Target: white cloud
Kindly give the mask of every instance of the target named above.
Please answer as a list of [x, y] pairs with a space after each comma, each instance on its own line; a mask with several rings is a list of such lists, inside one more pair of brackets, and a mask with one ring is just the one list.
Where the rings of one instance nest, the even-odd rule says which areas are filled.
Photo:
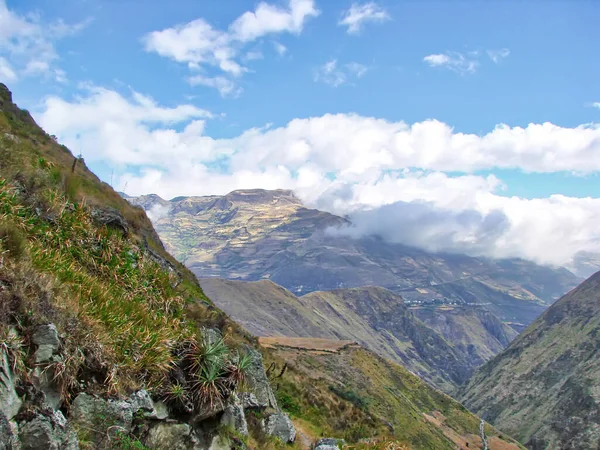
[[353, 3], [349, 9], [343, 13], [338, 25], [346, 26], [348, 34], [356, 34], [360, 32], [364, 24], [369, 22], [374, 23], [378, 23], [390, 20], [390, 17], [387, 11], [373, 2], [369, 2], [363, 4]]
[[[287, 33], [300, 34], [307, 19], [319, 15], [313, 0], [290, 0], [287, 8], [282, 8], [263, 2], [259, 3], [254, 12], [247, 11], [231, 23], [227, 30], [218, 30], [202, 18], [161, 30], [148, 33], [143, 39], [146, 51], [153, 52], [180, 63], [186, 63], [191, 70], [216, 70], [223, 73], [218, 75], [202, 76], [201, 79], [216, 80], [228, 75], [231, 84], [235, 83], [232, 78], [239, 77], [248, 70], [239, 63], [240, 53], [245, 45], [261, 37], [271, 34]], [[220, 89], [224, 82], [215, 83], [196, 83]], [[191, 76], [190, 81], [196, 78]]]
[[232, 81], [229, 79], [222, 76], [208, 77], [201, 75], [197, 75], [189, 78], [188, 80], [191, 86], [201, 85], [217, 89], [222, 97], [238, 97], [244, 91]]
[[54, 45], [56, 41], [80, 32], [89, 22], [89, 20], [75, 24], [67, 24], [61, 20], [50, 23], [44, 23], [39, 15], [31, 14], [26, 16], [22, 16], [8, 9], [5, 0], [0, 0], [0, 57], [4, 61], [2, 73], [9, 81], [16, 80], [20, 74], [27, 76], [45, 76], [54, 78], [58, 81], [65, 81], [65, 72], [55, 66], [59, 58]]
[[593, 102], [592, 105], [593, 107], [600, 108], [600, 102]]
[[249, 51], [245, 54], [244, 58], [245, 60], [250, 61], [256, 60], [260, 60], [264, 58], [264, 55], [259, 51]]
[[448, 52], [445, 54], [432, 54], [424, 57], [423, 60], [432, 67], [443, 67], [453, 71], [462, 75], [475, 72], [479, 64], [474, 56], [467, 55], [457, 52]]
[[6, 59], [0, 56], [0, 81], [9, 81], [9, 82], [17, 80], [17, 76], [10, 64]]
[[510, 50], [507, 48], [501, 48], [503, 49], [493, 50], [487, 50], [487, 53], [489, 57], [493, 62], [497, 64], [499, 63], [510, 55]]
[[[544, 263], [565, 264], [579, 251], [600, 251], [600, 198], [572, 198], [559, 195], [537, 199], [502, 196], [503, 182], [493, 175], [485, 177], [471, 174], [477, 170], [501, 168], [540, 172], [576, 171], [595, 178], [600, 170], [600, 125], [592, 124], [569, 128], [546, 123], [517, 127], [501, 125], [483, 135], [458, 133], [446, 124], [433, 120], [409, 124], [350, 114], [339, 114], [293, 120], [283, 127], [250, 129], [232, 139], [215, 139], [205, 134], [204, 121], [213, 115], [190, 104], [167, 108], [136, 92], [129, 99], [106, 89], [92, 88], [84, 95], [69, 102], [49, 96], [42, 112], [35, 116], [44, 127], [72, 149], [81, 150], [87, 161], [112, 166], [118, 175], [117, 187], [134, 195], [153, 192], [162, 196], [222, 194], [240, 188], [292, 188], [310, 205], [339, 214], [351, 214], [357, 227], [347, 232], [364, 234], [376, 232], [391, 240], [438, 250], [458, 250], [498, 257], [518, 256]], [[389, 226], [393, 217], [402, 218], [403, 228]], [[458, 172], [464, 175], [450, 176], [443, 172]]]
[[332, 59], [321, 66], [314, 71], [314, 81], [328, 84], [334, 87], [337, 87], [349, 82], [353, 79], [361, 78], [367, 71], [369, 68], [356, 62], [353, 62], [339, 66], [336, 59]]
[[283, 56], [287, 51], [287, 47], [284, 45], [278, 42], [273, 42], [274, 47], [279, 56]]
[[247, 11], [239, 17], [230, 25], [229, 30], [235, 40], [246, 42], [252, 41], [268, 34], [286, 32], [298, 34], [302, 31], [305, 22], [308, 18], [318, 16], [320, 12], [316, 8], [315, 4], [313, 0], [290, 0], [288, 9], [280, 8], [264, 2], [259, 3], [254, 12]]

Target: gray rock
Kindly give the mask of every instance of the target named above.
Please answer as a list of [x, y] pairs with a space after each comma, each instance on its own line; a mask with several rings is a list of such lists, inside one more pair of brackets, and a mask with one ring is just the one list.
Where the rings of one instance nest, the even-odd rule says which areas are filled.
[[145, 445], [151, 449], [156, 450], [190, 450], [195, 449], [197, 442], [191, 428], [188, 424], [170, 423], [160, 423], [151, 428], [145, 441]]
[[266, 434], [276, 437], [285, 443], [290, 443], [295, 441], [296, 435], [296, 431], [288, 415], [282, 412], [278, 412], [269, 416], [263, 423], [263, 427]]
[[39, 326], [34, 333], [31, 338], [33, 343], [39, 346], [44, 345], [48, 345], [56, 351], [57, 351], [60, 345], [60, 341], [57, 328], [54, 324], [48, 324]]
[[208, 450], [232, 450], [234, 447], [232, 442], [229, 438], [221, 436], [215, 436], [212, 440], [211, 444]]
[[149, 416], [151, 418], [159, 420], [163, 420], [167, 418], [169, 415], [169, 411], [167, 406], [164, 402], [160, 401], [158, 401], [154, 403], [154, 413]]
[[131, 430], [133, 415], [133, 407], [131, 403], [124, 401], [106, 400], [93, 397], [85, 393], [81, 393], [73, 402], [70, 416], [72, 423], [85, 433], [86, 440], [95, 444], [97, 448], [111, 448], [111, 441], [117, 433], [121, 433], [128, 434]]
[[41, 449], [56, 450], [78, 450], [79, 446], [77, 438], [73, 430], [68, 427], [66, 420], [60, 411], [56, 411], [53, 415], [49, 417], [38, 415], [32, 420], [21, 425], [19, 434], [22, 450], [37, 450]]
[[266, 375], [263, 363], [262, 354], [254, 348], [247, 345], [243, 347], [252, 359], [246, 372], [246, 381], [249, 392], [254, 394], [260, 407], [269, 407], [277, 409], [277, 402], [269, 381]]
[[318, 441], [316, 445], [314, 450], [339, 450], [344, 445], [344, 440], [337, 439], [333, 438], [323, 438]]
[[22, 402], [16, 392], [15, 387], [15, 380], [9, 361], [7, 353], [5, 349], [0, 349], [0, 412], [3, 413], [7, 420], [10, 420], [19, 412]]
[[16, 450], [20, 449], [20, 443], [18, 440], [18, 427], [15, 423], [8, 420], [4, 414], [0, 411], [0, 450]]
[[240, 401], [244, 409], [259, 409], [262, 407], [257, 398], [255, 394], [250, 392], [243, 392], [239, 394]]
[[101, 208], [96, 207], [92, 209], [91, 216], [93, 220], [97, 225], [115, 229], [119, 230], [126, 236], [128, 235], [129, 229], [127, 222], [120, 212], [116, 209], [107, 207]]
[[236, 432], [243, 436], [248, 436], [248, 427], [243, 407], [237, 395], [233, 394], [231, 400], [230, 404], [227, 405], [221, 418], [220, 425], [233, 428]]
[[[59, 409], [62, 403], [62, 398], [58, 384], [54, 381], [54, 376], [50, 368], [46, 368], [36, 367], [33, 372], [32, 380], [37, 389], [44, 394], [44, 404], [54, 410]], [[62, 359], [58, 356], [51, 356], [51, 361], [59, 363]]]
[[146, 390], [141, 390], [134, 393], [129, 400], [132, 406], [132, 411], [134, 415], [137, 413], [142, 412], [144, 417], [150, 419], [163, 420], [168, 417], [169, 413], [167, 406], [162, 401], [154, 402]]
[[60, 341], [57, 329], [54, 324], [46, 324], [38, 327], [32, 336], [32, 342], [38, 346], [38, 347], [35, 353], [35, 362], [38, 364], [50, 361], [53, 355], [58, 352], [60, 345]]
[[222, 339], [222, 336], [221, 331], [215, 328], [209, 328], [203, 327], [202, 330], [202, 335], [204, 340], [208, 345], [212, 345]]

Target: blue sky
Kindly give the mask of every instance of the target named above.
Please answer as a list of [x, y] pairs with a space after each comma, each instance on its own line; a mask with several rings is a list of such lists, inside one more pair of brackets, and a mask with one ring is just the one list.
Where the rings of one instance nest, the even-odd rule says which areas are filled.
[[[540, 258], [555, 262], [568, 260], [579, 249], [600, 247], [599, 233], [581, 226], [600, 217], [600, 61], [598, 55], [600, 4], [594, 1], [380, 1], [304, 0], [238, 1], [144, 0], [119, 1], [67, 0], [0, 0], [0, 81], [7, 82], [19, 104], [33, 111], [35, 118], [77, 154], [80, 150], [94, 171], [117, 187], [138, 194], [152, 191], [164, 195], [223, 193], [236, 188], [294, 188], [305, 201], [340, 214], [400, 202], [427, 202], [434, 207], [452, 211], [475, 210], [483, 217], [495, 208], [508, 216], [514, 236], [507, 234], [494, 255], [521, 254], [535, 260], [548, 239], [526, 251], [517, 250], [540, 233], [540, 227], [522, 230], [528, 216], [553, 218], [559, 226], [543, 231], [564, 242], [564, 234], [574, 236], [572, 245], [558, 256]], [[471, 228], [456, 236], [458, 240], [476, 239]]]

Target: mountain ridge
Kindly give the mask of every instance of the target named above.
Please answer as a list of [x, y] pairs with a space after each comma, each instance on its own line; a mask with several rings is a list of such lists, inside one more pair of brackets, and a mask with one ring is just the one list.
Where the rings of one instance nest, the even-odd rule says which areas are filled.
[[600, 273], [599, 271], [557, 301], [535, 321], [502, 352], [478, 370], [461, 393], [461, 397], [467, 406], [533, 449], [559, 448], [595, 449], [600, 443], [600, 395], [597, 390], [600, 383], [600, 359], [597, 352], [600, 347]]

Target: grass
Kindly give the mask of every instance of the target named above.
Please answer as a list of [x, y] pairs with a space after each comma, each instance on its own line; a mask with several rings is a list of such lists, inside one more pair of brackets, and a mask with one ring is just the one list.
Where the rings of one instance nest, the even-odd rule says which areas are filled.
[[[26, 119], [26, 113], [0, 111], [0, 300], [0, 325], [15, 327], [24, 339], [23, 345], [12, 353], [15, 365], [20, 365], [25, 376], [32, 351], [28, 338], [37, 325], [53, 322], [64, 337], [61, 359], [42, 368], [52, 372], [67, 401], [81, 389], [80, 383], [99, 382], [95, 389], [108, 394], [124, 393], [142, 386], [151, 391], [168, 393], [169, 398], [177, 396], [179, 387], [186, 391], [182, 397], [192, 397], [193, 404], [210, 403], [226, 397], [243, 380], [244, 356], [238, 357], [234, 349], [239, 343], [248, 341], [245, 334], [223, 314], [212, 307], [192, 274], [166, 253], [143, 210], [133, 207], [87, 169], [83, 160], [74, 158], [68, 150]], [[203, 345], [202, 326], [219, 326], [226, 336], [219, 346], [229, 356], [218, 361], [208, 353], [216, 351]], [[92, 214], [96, 208], [112, 208], [126, 220], [130, 233], [97, 224]], [[179, 386], [171, 384], [175, 366], [189, 371], [190, 384]], [[157, 254], [177, 270], [167, 270], [150, 253]], [[192, 355], [197, 359], [198, 365], [185, 363]], [[180, 351], [186, 346], [192, 353]]]

